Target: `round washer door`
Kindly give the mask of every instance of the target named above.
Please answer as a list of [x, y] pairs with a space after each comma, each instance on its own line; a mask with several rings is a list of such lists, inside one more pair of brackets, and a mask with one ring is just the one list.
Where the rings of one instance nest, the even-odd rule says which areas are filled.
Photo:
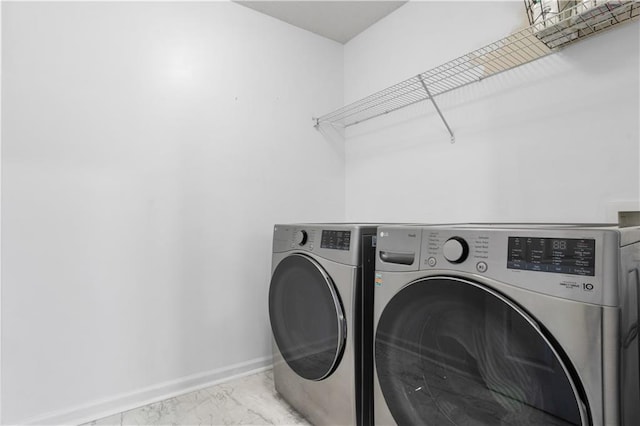
[[338, 364], [342, 355], [346, 338], [346, 320], [341, 302], [331, 278], [315, 260], [303, 255], [293, 254], [282, 260], [275, 269], [271, 281], [269, 293], [269, 311], [272, 330], [276, 344], [282, 356], [289, 366], [301, 377], [311, 380], [321, 380], [330, 375]]
[[381, 315], [375, 335], [375, 362], [378, 380], [389, 411], [399, 425], [472, 425], [476, 426], [517, 425], [523, 426], [580, 425], [589, 424], [576, 386], [569, 371], [558, 352], [536, 323], [522, 310], [501, 295], [479, 284], [452, 277], [433, 277], [412, 282], [392, 298]]

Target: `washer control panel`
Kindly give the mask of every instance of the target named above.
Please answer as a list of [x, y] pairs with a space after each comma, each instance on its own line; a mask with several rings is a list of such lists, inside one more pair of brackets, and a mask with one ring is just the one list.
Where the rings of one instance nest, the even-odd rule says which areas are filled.
[[595, 276], [595, 239], [589, 238], [551, 238], [508, 236], [507, 268], [512, 269], [528, 270], [553, 273], [564, 273], [569, 274]]
[[465, 273], [496, 280], [529, 290], [579, 301], [609, 305], [617, 305], [616, 275], [619, 246], [619, 233], [613, 230], [561, 227], [534, 227], [518, 229], [473, 228], [450, 226], [423, 226], [422, 231], [422, 242], [419, 269], [436, 273]]
[[385, 225], [378, 228], [376, 271], [405, 273], [413, 279], [441, 274], [464, 276], [486, 282], [496, 281], [530, 291], [571, 300], [607, 306], [620, 306], [618, 280], [621, 248], [640, 238], [640, 226], [637, 232], [608, 225], [532, 224], [461, 224], [457, 225]]

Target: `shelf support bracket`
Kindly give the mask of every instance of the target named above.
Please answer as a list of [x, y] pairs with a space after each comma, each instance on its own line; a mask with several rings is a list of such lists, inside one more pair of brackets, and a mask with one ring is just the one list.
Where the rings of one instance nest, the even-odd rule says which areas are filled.
[[425, 82], [421, 74], [417, 76], [421, 83], [428, 97], [432, 102], [436, 110], [447, 129], [451, 137], [451, 143], [455, 143], [455, 137], [451, 129], [434, 99]]

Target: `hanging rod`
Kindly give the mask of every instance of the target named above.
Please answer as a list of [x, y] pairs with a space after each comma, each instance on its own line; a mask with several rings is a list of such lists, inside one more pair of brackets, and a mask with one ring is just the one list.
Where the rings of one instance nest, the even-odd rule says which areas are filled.
[[429, 99], [433, 101], [435, 108], [442, 119], [453, 140], [453, 133], [433, 98], [437, 96], [538, 59], [574, 42], [621, 23], [638, 17], [640, 13], [640, 0], [612, 0], [606, 1], [590, 0], [508, 36], [373, 94], [320, 117], [313, 119], [316, 127], [326, 124], [343, 127], [349, 127]]

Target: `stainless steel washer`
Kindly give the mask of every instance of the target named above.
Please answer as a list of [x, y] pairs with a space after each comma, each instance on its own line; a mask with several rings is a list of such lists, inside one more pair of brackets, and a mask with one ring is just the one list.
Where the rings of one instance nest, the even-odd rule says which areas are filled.
[[274, 226], [272, 274], [269, 295], [269, 312], [274, 341], [274, 376], [276, 391], [314, 425], [355, 425], [370, 424], [372, 405], [372, 301], [376, 227], [371, 225], [331, 224], [294, 224]]
[[640, 267], [640, 227], [622, 229], [612, 226], [562, 225], [477, 225], [415, 227], [387, 226], [378, 228], [374, 309], [375, 349], [374, 402], [375, 424], [466, 425], [615, 425], [630, 426], [640, 424], [640, 390], [638, 364], [638, 271]]

